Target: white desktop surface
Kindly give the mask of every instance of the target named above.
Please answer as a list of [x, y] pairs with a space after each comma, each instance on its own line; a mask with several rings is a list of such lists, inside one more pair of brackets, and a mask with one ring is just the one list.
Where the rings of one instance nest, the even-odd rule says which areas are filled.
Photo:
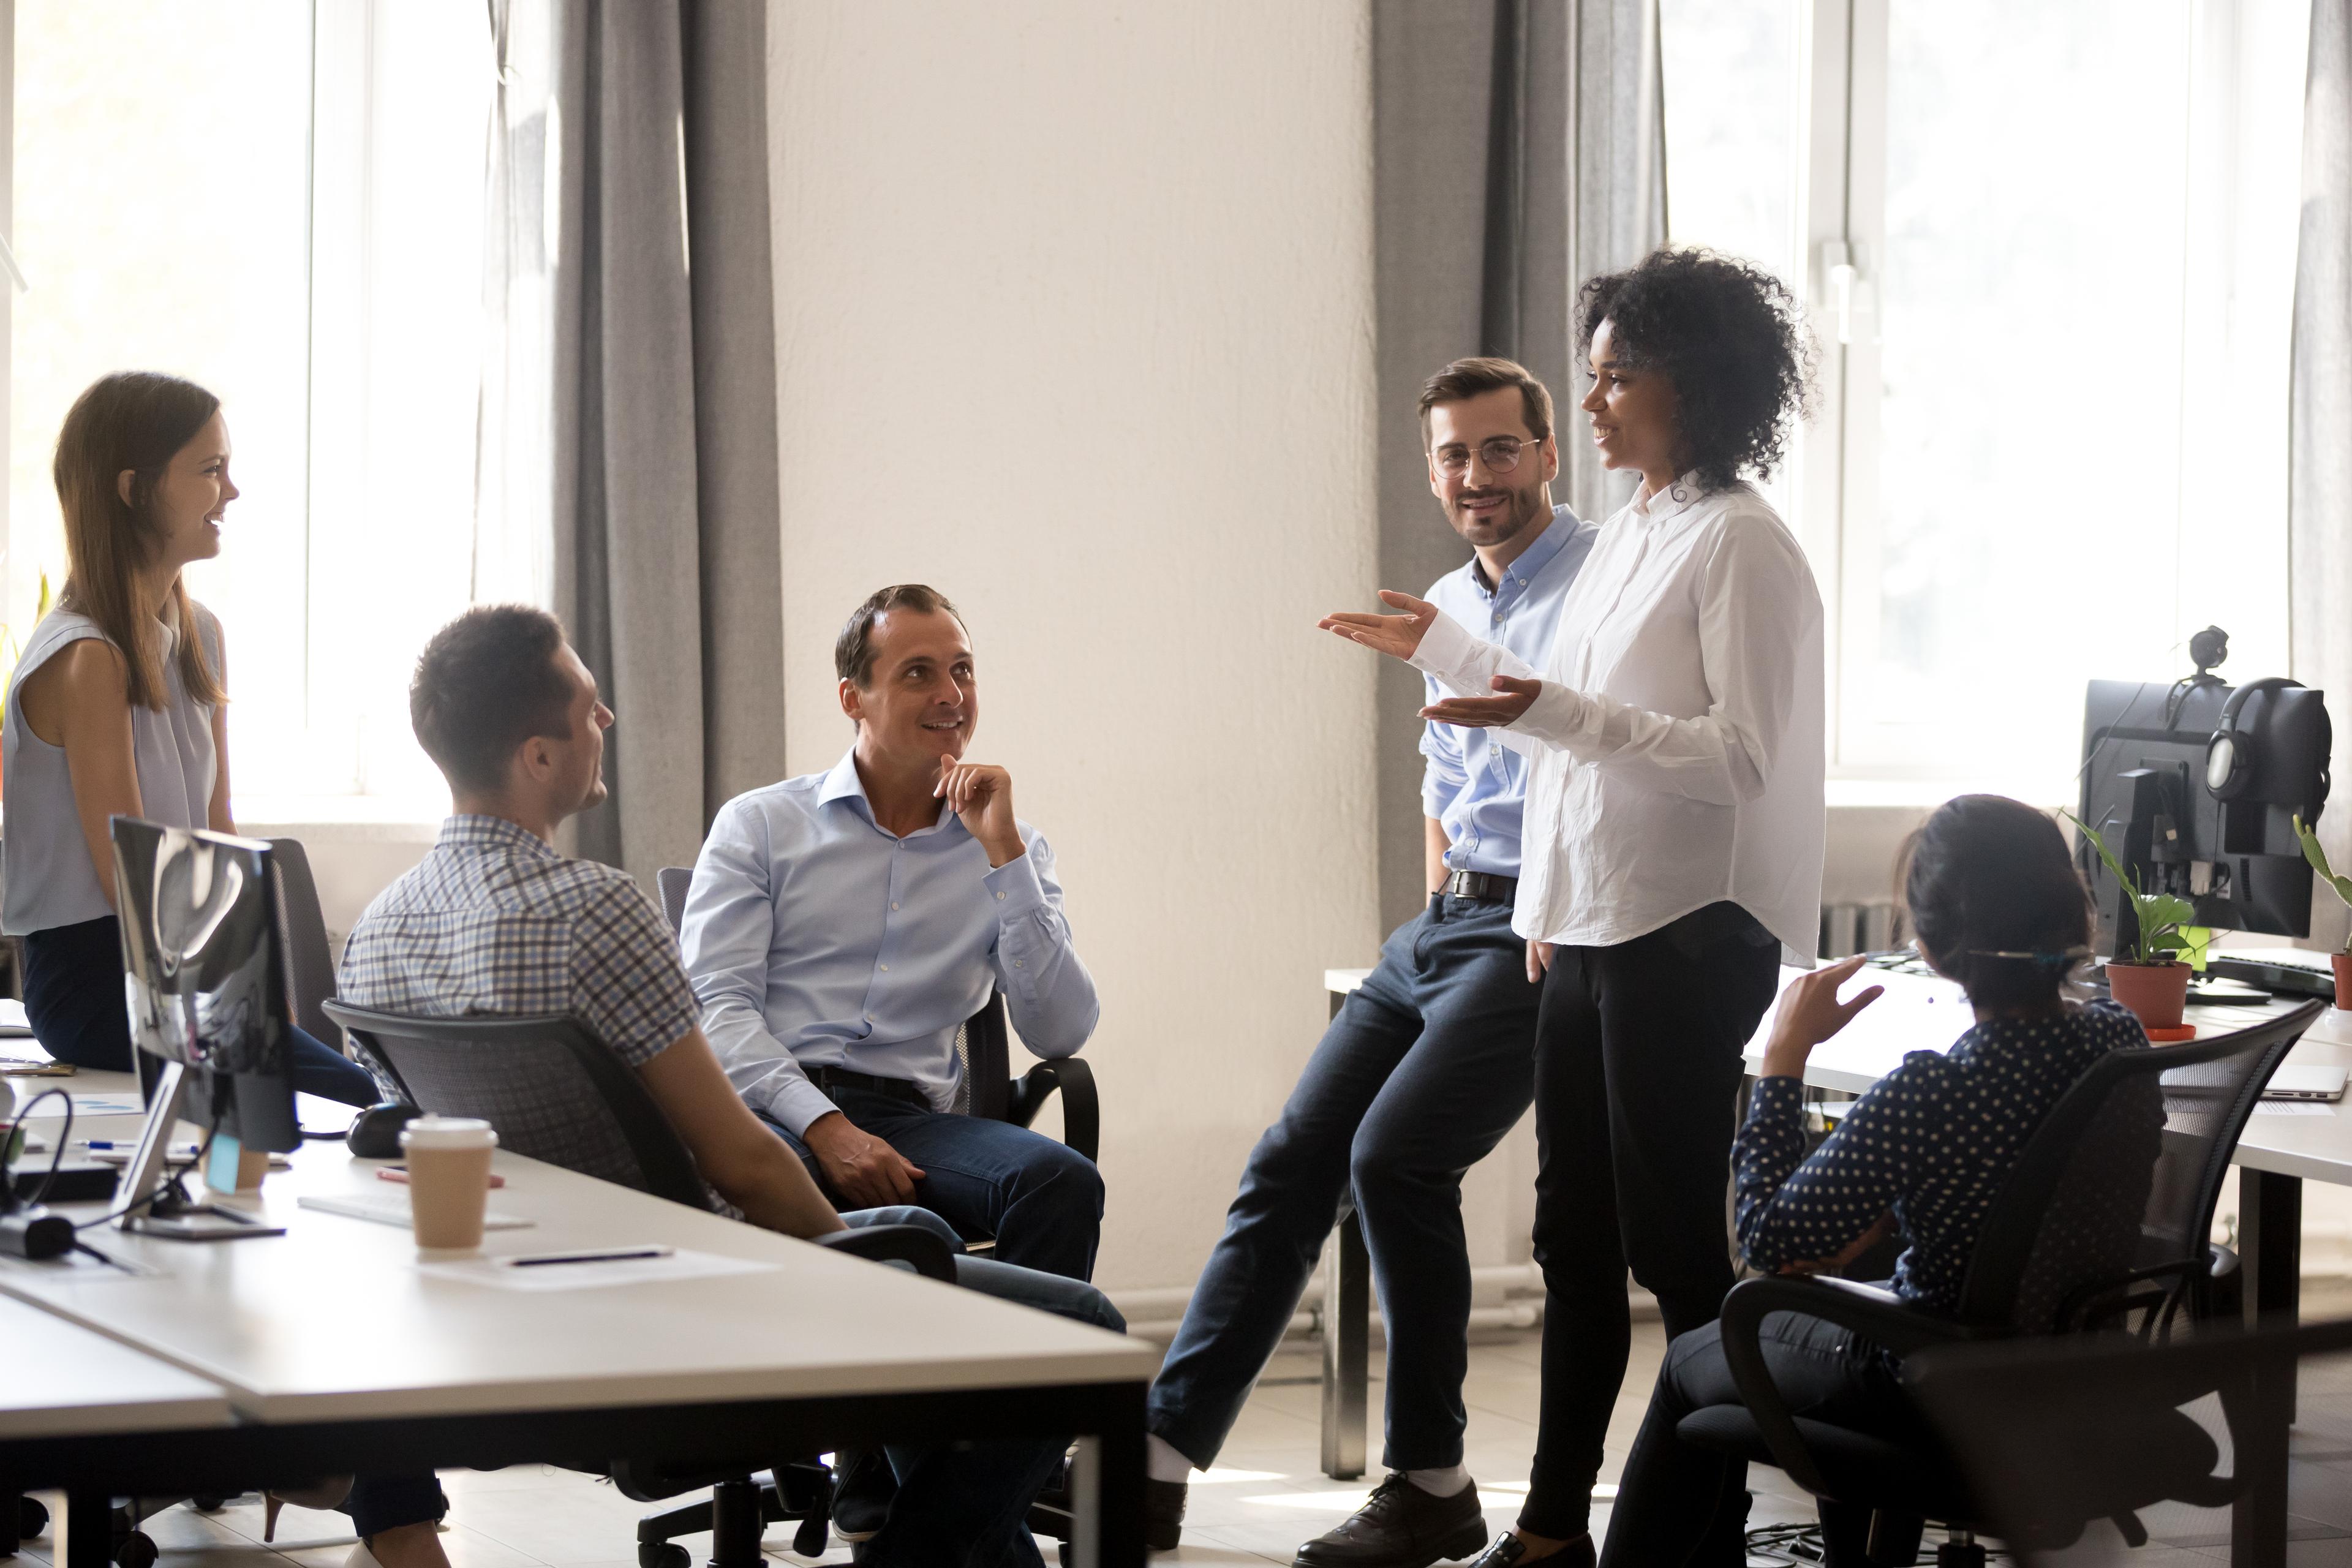
[[[1814, 1087], [1861, 1094], [1916, 1050], [1946, 1051], [1973, 1025], [1973, 1015], [1957, 984], [1938, 978], [1865, 969], [1840, 990], [1848, 997], [1870, 984], [1884, 984], [1887, 994], [1862, 1011], [1841, 1033], [1815, 1047], [1808, 1060], [1803, 1079]], [[2251, 1169], [2352, 1186], [2352, 1100], [2326, 1106], [2326, 1114], [2303, 1116], [2253, 1115], [2241, 1139], [2232, 1163]], [[2296, 1065], [2352, 1066], [2352, 1012], [2332, 1008], [2323, 1013], [2286, 1058]], [[2299, 1005], [2304, 999], [2293, 997], [2246, 1006], [2190, 1005], [2183, 1021], [2198, 1026], [2200, 1040], [2257, 1025]], [[1761, 1061], [1778, 1005], [1766, 1015], [1745, 1053], [1751, 1070]], [[1807, 971], [1783, 967], [1780, 980], [1783, 989]]]
[[7, 1347], [0, 1365], [0, 1439], [39, 1438], [226, 1427], [232, 1419], [230, 1403], [221, 1386], [23, 1302], [0, 1298], [0, 1342]]
[[1160, 1359], [1155, 1348], [502, 1152], [494, 1207], [537, 1221], [533, 1228], [491, 1233], [483, 1250], [490, 1256], [652, 1242], [777, 1263], [772, 1272], [530, 1294], [426, 1276], [407, 1230], [298, 1207], [300, 1194], [383, 1194], [376, 1162], [352, 1160], [340, 1142], [311, 1143], [266, 1181], [257, 1204], [285, 1237], [191, 1243], [96, 1229], [89, 1235], [100, 1250], [164, 1271], [150, 1279], [101, 1270], [0, 1269], [0, 1289], [221, 1384], [239, 1415], [267, 1421], [309, 1421], [1148, 1380]]

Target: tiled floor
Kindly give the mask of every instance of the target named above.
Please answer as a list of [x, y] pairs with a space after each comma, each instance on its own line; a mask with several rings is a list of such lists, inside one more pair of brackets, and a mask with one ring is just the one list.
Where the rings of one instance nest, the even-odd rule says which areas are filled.
[[[1154, 1564], [1288, 1564], [1300, 1542], [1333, 1524], [1360, 1503], [1370, 1483], [1335, 1483], [1318, 1473], [1319, 1351], [1307, 1344], [1277, 1355], [1247, 1406], [1216, 1468], [1192, 1488], [1184, 1546]], [[527, 1465], [493, 1472], [451, 1471], [443, 1476], [453, 1504], [444, 1542], [454, 1568], [635, 1568], [633, 1529], [646, 1509], [585, 1475]], [[1471, 1413], [1467, 1460], [1478, 1482], [1491, 1528], [1507, 1527], [1523, 1495], [1536, 1430], [1540, 1356], [1535, 1334], [1488, 1336], [1472, 1348], [1465, 1398]], [[208, 1517], [179, 1506], [152, 1519], [146, 1528], [163, 1552], [159, 1568], [287, 1568], [288, 1558], [308, 1568], [340, 1568], [350, 1549], [343, 1516], [287, 1510], [274, 1548], [262, 1546], [259, 1500], [248, 1498]], [[1664, 1344], [1658, 1324], [1636, 1323], [1632, 1361], [1608, 1436], [1605, 1480], [1613, 1481], [1638, 1425]], [[1775, 1469], [1752, 1470], [1753, 1525], [1811, 1521], [1812, 1505]], [[2135, 1568], [2203, 1568], [2224, 1557], [2179, 1544], [2197, 1528], [2185, 1522], [2179, 1533], [2159, 1529], [2153, 1547], [2127, 1554]], [[2296, 1456], [2326, 1466], [2352, 1456], [2352, 1426], [2331, 1428], [2325, 1442]], [[2352, 1294], [2306, 1289], [2305, 1311], [2311, 1319], [2352, 1312]], [[2306, 1506], [2311, 1487], [2332, 1494], [2336, 1471], [2298, 1475], [2297, 1511], [2332, 1518], [2329, 1509]], [[780, 1567], [809, 1562], [789, 1552], [791, 1527], [779, 1525], [767, 1537], [768, 1554]], [[25, 1557], [47, 1568], [50, 1537], [26, 1544]], [[697, 1565], [707, 1559], [709, 1537], [683, 1540]], [[847, 1563], [847, 1548], [836, 1546], [821, 1563]], [[1605, 1529], [1606, 1503], [1595, 1509], [1595, 1530]]]
[[[1192, 1488], [1184, 1546], [1154, 1564], [1288, 1564], [1299, 1542], [1333, 1524], [1360, 1503], [1377, 1472], [1361, 1483], [1335, 1483], [1318, 1472], [1319, 1351], [1310, 1344], [1276, 1356], [1245, 1410], [1215, 1471]], [[445, 1471], [452, 1508], [443, 1542], [455, 1568], [635, 1568], [634, 1524], [648, 1510], [583, 1474], [529, 1465], [493, 1472]], [[1524, 1489], [1536, 1427], [1539, 1346], [1529, 1332], [1474, 1345], [1465, 1395], [1471, 1415], [1468, 1459], [1496, 1528], [1509, 1524]], [[250, 1497], [208, 1517], [178, 1506], [152, 1518], [145, 1528], [162, 1549], [161, 1568], [286, 1568], [289, 1558], [306, 1568], [340, 1568], [350, 1549], [344, 1516], [287, 1509], [274, 1547], [262, 1546], [259, 1500]], [[1653, 1323], [1636, 1323], [1633, 1357], [1609, 1440], [1611, 1477], [1629, 1446], [1663, 1348], [1662, 1331]], [[790, 1552], [791, 1526], [778, 1525], [767, 1536], [768, 1553], [779, 1565], [806, 1563]], [[51, 1536], [26, 1543], [24, 1558], [46, 1568]], [[698, 1566], [708, 1555], [709, 1537], [683, 1541]], [[819, 1562], [847, 1563], [848, 1551], [838, 1545]], [[1790, 1500], [1786, 1517], [1810, 1517], [1810, 1510]], [[1759, 1499], [1759, 1518], [1783, 1516]], [[1382, 1389], [1376, 1380], [1371, 1393], [1376, 1412]]]

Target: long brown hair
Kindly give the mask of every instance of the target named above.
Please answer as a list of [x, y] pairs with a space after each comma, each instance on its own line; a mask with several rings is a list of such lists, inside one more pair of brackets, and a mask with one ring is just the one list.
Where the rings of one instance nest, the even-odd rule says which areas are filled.
[[[215, 395], [187, 380], [154, 373], [127, 372], [104, 376], [86, 389], [68, 412], [59, 435], [52, 469], [63, 515], [69, 571], [59, 603], [92, 620], [124, 657], [129, 702], [151, 710], [163, 710], [167, 686], [157, 621], [164, 606], [146, 602], [141, 574], [156, 554], [163, 530], [152, 510], [155, 491], [173, 457], [200, 433], [221, 405]], [[169, 593], [180, 626], [176, 661], [188, 696], [201, 704], [226, 702], [226, 690], [209, 663], [184, 584], [176, 578]], [[127, 504], [121, 494], [117, 477], [126, 468], [134, 474]]]

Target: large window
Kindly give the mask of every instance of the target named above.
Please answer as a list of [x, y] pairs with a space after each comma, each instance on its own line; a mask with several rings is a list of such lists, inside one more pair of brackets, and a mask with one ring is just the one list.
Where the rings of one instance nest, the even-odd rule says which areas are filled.
[[2053, 803], [2071, 795], [2085, 679], [2185, 674], [2187, 637], [2210, 622], [2231, 631], [2233, 679], [2284, 672], [2285, 389], [2306, 0], [1662, 0], [1672, 237], [1748, 255], [1778, 270], [1810, 303], [1822, 348], [1822, 411], [1775, 495], [1806, 542], [1829, 605], [1833, 776], [2000, 787]]
[[230, 651], [232, 770], [241, 815], [337, 811], [321, 797], [371, 802], [383, 812], [438, 815], [441, 785], [409, 735], [404, 688], [416, 649], [431, 628], [468, 601], [473, 541], [485, 139], [495, 68], [480, 0], [244, 0], [231, 5], [190, 5], [176, 0], [15, 0], [11, 242], [28, 287], [14, 296], [8, 320], [5, 616], [19, 640], [30, 633], [40, 580], [61, 583], [66, 563], [50, 461], [62, 416], [81, 388], [108, 371], [142, 367], [190, 376], [222, 396], [242, 498], [228, 510], [222, 558], [190, 569], [191, 589], [224, 619]]

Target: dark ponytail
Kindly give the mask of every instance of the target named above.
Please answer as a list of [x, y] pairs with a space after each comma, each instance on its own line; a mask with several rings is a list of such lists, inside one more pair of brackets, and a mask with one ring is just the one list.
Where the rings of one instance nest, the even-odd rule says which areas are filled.
[[2091, 901], [2059, 827], [2048, 815], [2005, 796], [1961, 795], [1940, 807], [1906, 840], [1898, 878], [1905, 911], [1920, 948], [1941, 971], [1959, 982], [1976, 1005], [2000, 1008], [2055, 1002], [2063, 978], [2086, 953], [2091, 939]]

